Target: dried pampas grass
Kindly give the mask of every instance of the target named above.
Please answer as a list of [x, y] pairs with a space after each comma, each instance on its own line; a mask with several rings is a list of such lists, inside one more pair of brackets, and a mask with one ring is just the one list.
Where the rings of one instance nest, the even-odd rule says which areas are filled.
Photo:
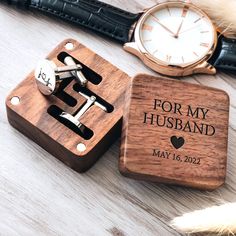
[[188, 1], [196, 5], [205, 11], [213, 21], [217, 27], [218, 28], [226, 35], [224, 36], [232, 37], [236, 37], [236, 0], [191, 0], [193, 1]]
[[179, 217], [174, 218], [171, 224], [176, 229], [186, 233], [191, 233], [206, 232], [217, 233], [213, 235], [236, 235], [236, 203], [229, 203], [220, 206], [216, 206], [188, 213], [185, 214]]

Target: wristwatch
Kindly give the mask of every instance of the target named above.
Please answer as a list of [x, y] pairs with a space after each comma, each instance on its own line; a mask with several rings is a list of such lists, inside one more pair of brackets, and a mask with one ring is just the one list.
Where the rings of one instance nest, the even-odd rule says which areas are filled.
[[140, 58], [148, 67], [162, 74], [172, 76], [183, 76], [198, 73], [216, 74], [216, 69], [230, 70], [236, 73], [236, 39], [227, 38], [219, 33], [206, 13], [194, 5], [184, 1], [170, 1], [155, 5], [141, 13], [134, 14], [96, 0], [4, 0], [10, 3], [29, 9], [36, 9], [51, 15], [54, 15], [90, 29], [113, 39], [122, 44], [124, 49]]

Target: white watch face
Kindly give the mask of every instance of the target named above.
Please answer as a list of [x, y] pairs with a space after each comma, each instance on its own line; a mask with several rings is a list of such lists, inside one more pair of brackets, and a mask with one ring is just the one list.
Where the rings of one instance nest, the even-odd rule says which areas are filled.
[[190, 65], [204, 58], [213, 47], [216, 33], [213, 25], [209, 18], [201, 11], [190, 5], [182, 3], [166, 3], [154, 8], [144, 19], [140, 29], [140, 37], [141, 43], [144, 48], [151, 56], [165, 64], [177, 66], [183, 66]]

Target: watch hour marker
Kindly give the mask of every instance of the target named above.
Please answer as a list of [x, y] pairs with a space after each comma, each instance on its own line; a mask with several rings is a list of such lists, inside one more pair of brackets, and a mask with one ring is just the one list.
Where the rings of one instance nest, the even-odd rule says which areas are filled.
[[171, 57], [172, 56], [168, 55], [166, 57], [167, 62], [169, 63], [171, 59]]
[[200, 56], [195, 52], [193, 52], [194, 55], [198, 57]]
[[210, 31], [206, 30], [204, 31], [200, 31], [200, 33], [208, 33]]
[[151, 54], [155, 55], [158, 51], [158, 49], [157, 49]]
[[182, 55], [182, 61], [184, 64], [184, 57]]
[[169, 7], [167, 6], [166, 8], [170, 16], [171, 16], [171, 13]]
[[152, 41], [152, 39], [144, 39], [143, 42], [148, 42]]
[[193, 22], [196, 23], [202, 19], [203, 18], [205, 17], [203, 16], [200, 17]]
[[207, 43], [200, 43], [200, 46], [207, 47], [209, 47], [209, 44]]
[[143, 24], [142, 29], [145, 30], [150, 31], [150, 33], [153, 29], [153, 26], [147, 24]]
[[185, 6], [184, 7], [182, 13], [182, 17], [185, 17], [187, 14], [189, 7]]

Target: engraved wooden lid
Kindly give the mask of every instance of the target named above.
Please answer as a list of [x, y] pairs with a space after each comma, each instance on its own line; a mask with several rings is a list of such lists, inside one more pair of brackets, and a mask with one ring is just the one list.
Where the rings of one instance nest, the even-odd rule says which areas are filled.
[[225, 180], [226, 171], [229, 107], [229, 98], [226, 92], [221, 90], [180, 81], [141, 74], [134, 78], [127, 93], [126, 100], [126, 107], [123, 122], [123, 126], [121, 150], [119, 168], [123, 175], [137, 179], [155, 181], [211, 190], [216, 188], [223, 184]]

